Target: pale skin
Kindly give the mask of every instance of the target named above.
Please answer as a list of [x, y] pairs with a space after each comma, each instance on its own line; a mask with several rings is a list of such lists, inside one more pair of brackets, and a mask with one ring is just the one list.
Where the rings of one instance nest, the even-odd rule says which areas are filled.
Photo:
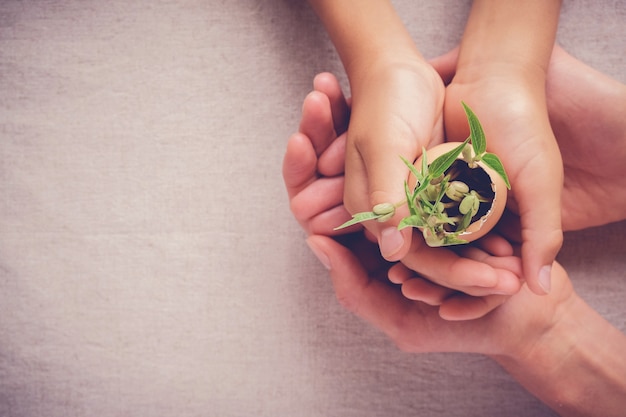
[[[619, 416], [626, 407], [626, 360], [622, 354], [626, 348], [626, 337], [595, 312], [573, 290], [564, 269], [555, 263], [552, 269], [552, 292], [544, 297], [536, 297], [524, 286], [519, 293], [489, 314], [472, 321], [449, 321], [442, 319], [439, 308], [405, 298], [400, 289], [383, 282], [391, 264], [380, 258], [373, 258], [378, 249], [361, 232], [339, 237], [343, 245], [331, 237], [333, 227], [348, 216], [341, 203], [341, 160], [344, 136], [337, 137], [334, 127], [345, 126], [348, 113], [340, 88], [332, 76], [325, 74], [316, 78], [314, 87], [317, 91], [308, 96], [305, 102], [300, 132], [290, 138], [283, 168], [285, 181], [295, 215], [310, 234], [308, 244], [329, 270], [338, 298], [347, 308], [385, 332], [403, 349], [412, 352], [449, 351], [469, 351], [488, 355], [499, 363], [533, 394], [563, 416]], [[548, 81], [548, 102], [558, 144], [583, 149], [591, 136], [607, 138], [593, 145], [610, 147], [615, 158], [608, 160], [603, 153], [602, 164], [594, 164], [589, 154], [563, 153], [566, 168], [582, 158], [588, 162], [585, 178], [603, 178], [605, 171], [621, 172], [626, 154], [626, 123], [615, 115], [626, 103], [626, 92], [621, 84], [596, 72], [557, 48], [553, 56]], [[493, 258], [506, 258], [511, 247], [498, 239], [469, 255]], [[568, 217], [569, 211], [564, 207], [563, 218], [568, 227], [579, 228], [597, 224], [596, 218], [584, 219], [583, 210]], [[580, 125], [580, 129], [560, 128], [585, 118], [611, 121], [601, 126]], [[621, 205], [612, 207], [611, 212], [620, 212], [610, 221], [626, 219], [626, 200], [620, 200]], [[579, 100], [592, 100], [598, 104], [591, 112], [576, 105]], [[303, 201], [293, 204], [298, 199], [316, 202], [317, 207], [306, 213], [299, 212], [305, 205]], [[579, 87], [571, 95], [567, 83], [562, 83], [564, 74]], [[563, 193], [563, 202], [567, 202], [575, 194], [566, 187]], [[595, 195], [595, 189], [576, 190], [577, 195]], [[567, 185], [569, 172], [575, 182], [579, 171], [565, 169]], [[609, 89], [614, 92], [610, 100], [601, 100]], [[590, 199], [585, 206], [597, 205]], [[595, 186], [597, 182], [590, 180], [586, 184]]]
[[[452, 85], [446, 89], [434, 70], [420, 54], [389, 1], [371, 0], [309, 0], [325, 26], [346, 70], [352, 93], [352, 112], [346, 142], [344, 202], [350, 214], [369, 210], [378, 203], [396, 203], [404, 198], [403, 183], [409, 172], [398, 160], [398, 154], [413, 161], [420, 155], [422, 147], [428, 148], [443, 140], [443, 119], [453, 139], [462, 141], [468, 135], [464, 128], [454, 130], [457, 116], [463, 113], [458, 94], [468, 94], [463, 99], [476, 110], [489, 132], [497, 131], [500, 135], [489, 139], [490, 146], [504, 161], [511, 174], [514, 200], [521, 216], [523, 275], [534, 292], [544, 294], [550, 291], [549, 269], [562, 243], [559, 213], [559, 191], [562, 184], [562, 167], [556, 143], [550, 129], [545, 106], [544, 88], [545, 74], [557, 26], [560, 0], [534, 0], [520, 3], [495, 0], [478, 0], [474, 2], [462, 42], [457, 75]], [[378, 242], [384, 257], [391, 261], [403, 259], [409, 251], [427, 250], [422, 244], [413, 244], [410, 230], [397, 231], [396, 225], [408, 213], [401, 208], [387, 224], [371, 222], [364, 225]], [[479, 287], [489, 287], [501, 292], [493, 268], [484, 267], [466, 278]], [[517, 106], [505, 106], [509, 112], [492, 112], [490, 106], [499, 106], [514, 101]], [[548, 198], [538, 198], [536, 178], [542, 178], [540, 189]], [[525, 129], [505, 130], [502, 126], [513, 126], [514, 122]], [[441, 258], [438, 263], [451, 267], [451, 259]], [[519, 152], [528, 147], [542, 152]], [[494, 79], [502, 82], [496, 87], [491, 83]]]

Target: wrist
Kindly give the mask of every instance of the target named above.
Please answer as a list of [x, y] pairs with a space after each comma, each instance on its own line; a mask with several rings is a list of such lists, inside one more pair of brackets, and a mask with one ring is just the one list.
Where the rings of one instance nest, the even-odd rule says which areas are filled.
[[539, 97], [545, 100], [545, 87], [547, 76], [546, 70], [543, 66], [532, 63], [509, 60], [501, 57], [498, 59], [494, 59], [488, 62], [481, 60], [471, 61], [467, 60], [457, 66], [457, 70], [452, 83], [462, 85], [474, 86], [480, 91], [489, 91], [494, 88], [501, 93], [510, 92], [519, 92], [522, 96]]
[[383, 61], [407, 54], [411, 56], [421, 56], [409, 33], [389, 0], [365, 0], [357, 2], [350, 0], [308, 0], [323, 23], [340, 57], [349, 77], [369, 66], [372, 61]]
[[544, 80], [556, 35], [561, 0], [529, 0], [521, 2], [494, 0], [474, 0], [463, 36], [459, 53], [458, 70], [469, 68], [480, 75], [480, 71], [509, 70], [539, 77], [539, 81]]
[[529, 391], [562, 415], [595, 415], [616, 416], [620, 414], [626, 405], [626, 382], [623, 377], [626, 372], [626, 360], [623, 356], [623, 351], [626, 347], [626, 336], [610, 324], [580, 298], [572, 292], [572, 297], [560, 305], [554, 316], [554, 320], [545, 327], [545, 331], [531, 344], [510, 354], [492, 357]]
[[[442, 83], [434, 70], [420, 55], [409, 49], [403, 48], [396, 48], [381, 53], [360, 59], [355, 59], [350, 66], [346, 68], [353, 96], [358, 96], [359, 91], [369, 88], [375, 88], [385, 86], [388, 88], [400, 82], [404, 76], [420, 76], [430, 84], [437, 85]], [[401, 89], [402, 85], [396, 86]]]

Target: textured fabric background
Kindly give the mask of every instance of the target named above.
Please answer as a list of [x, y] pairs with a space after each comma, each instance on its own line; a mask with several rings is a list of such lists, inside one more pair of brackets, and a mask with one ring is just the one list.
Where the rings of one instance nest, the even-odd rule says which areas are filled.
[[[0, 417], [121, 416], [360, 416], [549, 416], [554, 415], [488, 359], [472, 354], [402, 354], [383, 336], [339, 307], [327, 275], [304, 244], [304, 236], [290, 216], [279, 170], [287, 136], [297, 128], [301, 103], [316, 72], [329, 69], [345, 80], [339, 60], [320, 25], [304, 1], [222, 0], [1, 0], [0, 5]], [[579, 292], [610, 321], [626, 332], [625, 223], [567, 235], [562, 258]], [[559, 40], [571, 54], [626, 83], [626, 3], [616, 0], [564, 1]], [[453, 47], [460, 38], [471, 1], [399, 1], [394, 2], [424, 54], [430, 58]]]

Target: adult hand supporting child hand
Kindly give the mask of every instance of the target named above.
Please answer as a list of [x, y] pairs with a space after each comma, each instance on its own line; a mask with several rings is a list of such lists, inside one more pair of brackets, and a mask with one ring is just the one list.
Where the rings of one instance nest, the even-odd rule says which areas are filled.
[[[332, 236], [342, 233], [354, 232], [355, 228], [335, 231], [335, 227], [350, 218], [342, 203], [343, 189], [343, 158], [345, 150], [345, 137], [341, 131], [335, 131], [335, 126], [344, 126], [348, 115], [347, 104], [336, 79], [329, 74], [321, 74], [316, 77], [314, 84], [317, 91], [310, 93], [304, 101], [300, 131], [290, 138], [283, 166], [283, 174], [290, 199], [291, 209], [295, 217], [309, 234], [321, 234]], [[418, 255], [422, 276], [442, 285], [476, 296], [491, 294], [512, 294], [518, 291], [521, 284], [518, 278], [517, 260], [511, 259], [514, 265], [503, 267], [500, 260], [494, 263], [495, 257], [481, 258], [459, 256], [453, 249], [428, 247], [420, 237], [412, 241], [410, 251]], [[499, 245], [489, 245], [488, 251], [500, 257], [511, 257], [512, 251], [507, 242]], [[335, 115], [331, 109], [340, 109]], [[495, 242], [492, 238], [482, 242]], [[372, 240], [377, 240], [367, 232]], [[364, 241], [366, 236], [360, 235]]]
[[[406, 298], [399, 289], [386, 282], [392, 264], [381, 258], [377, 247], [360, 232], [352, 232], [343, 236], [311, 235], [308, 239], [309, 246], [330, 272], [338, 299], [345, 307], [386, 333], [401, 349], [412, 352], [450, 351], [482, 353], [492, 357], [533, 394], [563, 415], [594, 415], [619, 416], [626, 405], [626, 388], [622, 376], [626, 371], [626, 360], [622, 353], [626, 346], [626, 336], [613, 327], [575, 294], [563, 268], [555, 263], [552, 269], [552, 292], [544, 297], [537, 297], [525, 287], [495, 310], [492, 296], [472, 298], [483, 301], [491, 313], [470, 321], [449, 321], [442, 318], [436, 302], [432, 306]], [[294, 213], [306, 230], [333, 233], [347, 233], [333, 231], [333, 226], [349, 217], [341, 202], [341, 181], [336, 184], [327, 180], [341, 179], [342, 138], [337, 138], [334, 126], [344, 126], [348, 115], [347, 108], [342, 101], [338, 83], [327, 74], [315, 78], [317, 91], [309, 95], [305, 101], [301, 131], [290, 139], [283, 167], [284, 176]], [[480, 252], [469, 256], [489, 262], [506, 260], [506, 256], [492, 256], [486, 251], [469, 247], [473, 251]], [[449, 294], [449, 290], [428, 282], [426, 289], [436, 296]], [[485, 242], [485, 247], [505, 252], [509, 249], [499, 241], [495, 246]], [[315, 209], [304, 209], [315, 201], [320, 201]]]

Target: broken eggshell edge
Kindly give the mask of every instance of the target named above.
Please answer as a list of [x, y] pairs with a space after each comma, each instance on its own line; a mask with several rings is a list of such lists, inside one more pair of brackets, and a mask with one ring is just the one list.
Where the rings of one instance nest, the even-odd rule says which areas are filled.
[[[481, 160], [476, 164], [486, 172], [491, 181], [491, 187], [494, 192], [494, 198], [491, 206], [487, 213], [480, 218], [469, 225], [466, 230], [458, 235], [458, 238], [470, 242], [474, 241], [482, 237], [492, 230], [500, 219], [506, 206], [507, 198], [507, 188], [505, 182], [497, 172], [486, 165]], [[426, 150], [427, 162], [429, 164], [438, 157], [460, 145], [460, 142], [445, 142]], [[419, 170], [421, 170], [422, 157], [421, 156], [415, 161], [414, 166]], [[413, 187], [415, 183], [415, 178], [410, 174], [409, 186]], [[463, 159], [461, 154], [456, 159]], [[472, 156], [475, 154], [472, 148]]]

